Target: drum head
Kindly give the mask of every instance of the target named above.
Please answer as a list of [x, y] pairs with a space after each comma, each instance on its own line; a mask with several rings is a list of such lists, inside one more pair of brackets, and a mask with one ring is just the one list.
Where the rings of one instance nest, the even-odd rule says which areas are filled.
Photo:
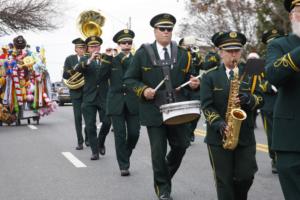
[[193, 113], [192, 113], [190, 114], [185, 114], [176, 116], [166, 120], [166, 121], [162, 122], [165, 124], [170, 125], [177, 125], [190, 122], [196, 119], [201, 115]]

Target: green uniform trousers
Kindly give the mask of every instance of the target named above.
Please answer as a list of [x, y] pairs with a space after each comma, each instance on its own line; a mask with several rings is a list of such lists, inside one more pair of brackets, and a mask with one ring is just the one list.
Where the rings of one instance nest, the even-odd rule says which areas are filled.
[[267, 135], [268, 147], [269, 155], [271, 159], [275, 161], [275, 151], [271, 149], [272, 143], [272, 133], [273, 127], [273, 113], [269, 112], [266, 112], [261, 110], [261, 114], [265, 131]]
[[198, 122], [200, 118], [199, 116], [198, 118], [197, 118], [190, 122], [190, 134], [191, 132], [190, 137], [193, 138], [194, 138], [195, 134], [194, 136], [194, 132], [197, 127]]
[[[82, 133], [82, 109], [81, 107], [82, 103], [82, 99], [74, 99], [72, 98], [73, 111], [74, 115], [75, 122], [75, 126], [77, 137], [78, 144], [81, 145], [83, 144], [84, 140]], [[85, 140], [88, 141], [88, 137], [85, 129], [84, 128], [85, 136]]]
[[[184, 124], [182, 125], [173, 125], [147, 126], [147, 129], [150, 142], [151, 150], [152, 165], [154, 176], [154, 187], [157, 195], [159, 196], [167, 192], [171, 193], [171, 180], [174, 175], [179, 167], [186, 150], [189, 146], [190, 142], [190, 137], [189, 124]], [[169, 142], [170, 150], [166, 157], [167, 149], [167, 142]]]
[[234, 151], [226, 150], [221, 146], [208, 145], [208, 148], [211, 165], [213, 169], [215, 178], [218, 200], [247, 200], [247, 194], [253, 182], [254, 175], [257, 170], [257, 165], [255, 157], [256, 151], [256, 145], [246, 146], [238, 146]]
[[139, 115], [137, 114], [130, 114], [126, 106], [126, 104], [123, 109], [123, 111], [121, 115], [111, 115], [112, 122], [114, 130], [115, 142], [116, 154], [118, 163], [120, 170], [127, 169], [129, 169], [130, 165], [130, 157], [132, 153], [132, 152], [136, 145], [139, 137], [140, 130]]
[[[100, 136], [101, 137], [106, 136], [109, 132], [111, 124], [109, 117], [105, 114], [105, 110], [100, 106], [96, 104], [92, 104], [86, 103], [84, 102], [82, 105], [82, 109], [83, 115], [85, 122], [85, 127], [89, 140], [89, 141], [91, 148], [93, 154], [98, 154], [99, 152], [98, 145]], [[97, 138], [97, 129], [96, 122], [97, 112], [98, 110], [100, 120], [102, 123], [102, 125], [100, 129], [98, 139]]]
[[299, 200], [300, 198], [300, 152], [292, 152], [276, 151], [277, 159], [277, 168], [280, 182], [283, 192], [285, 199], [286, 200]]

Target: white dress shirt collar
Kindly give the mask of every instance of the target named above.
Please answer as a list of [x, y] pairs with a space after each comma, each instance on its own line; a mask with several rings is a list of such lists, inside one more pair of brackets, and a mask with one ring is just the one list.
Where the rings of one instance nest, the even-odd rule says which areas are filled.
[[[164, 47], [160, 44], [157, 42], [156, 43], [157, 49], [159, 56], [161, 60], [164, 60], [164, 55], [165, 51], [163, 49]], [[166, 47], [171, 58], [171, 46], [169, 43]]]
[[[226, 67], [225, 65], [226, 74], [228, 79], [230, 79], [230, 71], [231, 69]], [[231, 70], [235, 71], [234, 72], [234, 74], [238, 73], [237, 74], [239, 73], [239, 69], [237, 68], [235, 68]]]

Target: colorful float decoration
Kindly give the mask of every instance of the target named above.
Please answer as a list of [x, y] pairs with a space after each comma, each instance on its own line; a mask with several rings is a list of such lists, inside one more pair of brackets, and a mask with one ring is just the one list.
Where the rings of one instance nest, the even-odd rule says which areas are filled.
[[26, 40], [20, 35], [13, 39], [14, 42], [2, 47], [2, 53], [0, 56], [0, 122], [11, 124], [15, 122], [19, 125], [21, 119], [28, 119], [29, 124], [31, 118], [39, 123], [40, 117], [50, 114], [57, 107], [56, 102], [51, 100], [51, 85], [50, 76], [47, 70], [45, 55], [45, 50], [39, 47], [33, 52], [29, 50]]

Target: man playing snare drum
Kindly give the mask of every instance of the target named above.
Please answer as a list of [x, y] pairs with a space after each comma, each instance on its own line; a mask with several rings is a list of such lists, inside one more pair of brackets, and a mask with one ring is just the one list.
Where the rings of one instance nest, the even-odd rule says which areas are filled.
[[[154, 29], [154, 33], [156, 40], [153, 44], [145, 44], [137, 51], [125, 76], [125, 83], [131, 86], [139, 97], [140, 119], [142, 125], [147, 126], [147, 129], [151, 147], [152, 164], [154, 173], [154, 188], [159, 200], [171, 200], [171, 180], [179, 167], [186, 150], [189, 145], [190, 140], [188, 124], [170, 125], [163, 124], [163, 118], [159, 108], [162, 105], [187, 100], [183, 94], [183, 90], [190, 89], [194, 90], [199, 88], [200, 80], [190, 75], [193, 70], [190, 66], [191, 62], [191, 57], [186, 50], [180, 48], [173, 42], [171, 42], [173, 28], [176, 22], [175, 17], [169, 14], [164, 13], [155, 16], [151, 19], [150, 24]], [[189, 80], [191, 81], [188, 86], [176, 92], [175, 88]], [[165, 79], [164, 83], [155, 91], [156, 86]], [[170, 145], [170, 151], [167, 155], [167, 145], [168, 141]]]

